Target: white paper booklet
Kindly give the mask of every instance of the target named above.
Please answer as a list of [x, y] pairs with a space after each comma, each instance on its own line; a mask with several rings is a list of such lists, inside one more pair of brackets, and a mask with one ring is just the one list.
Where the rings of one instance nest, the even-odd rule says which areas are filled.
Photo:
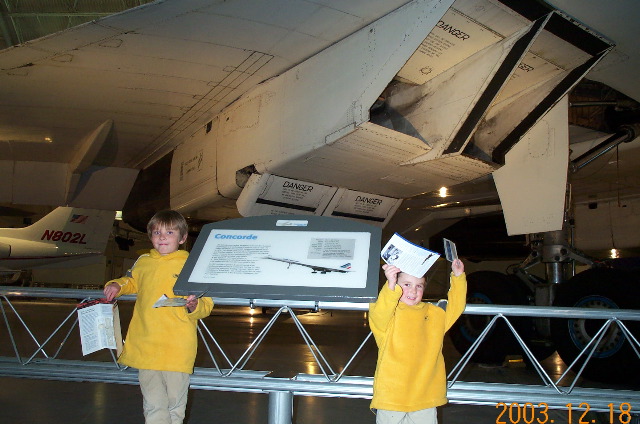
[[441, 255], [423, 247], [410, 242], [399, 235], [396, 232], [390, 239], [381, 251], [381, 257], [387, 263], [395, 266], [406, 273], [419, 278], [423, 277], [440, 256]]
[[122, 340], [118, 308], [117, 303], [110, 303], [105, 301], [97, 300], [79, 304], [77, 308], [82, 349], [83, 356], [105, 348], [117, 350], [118, 357], [122, 349]]

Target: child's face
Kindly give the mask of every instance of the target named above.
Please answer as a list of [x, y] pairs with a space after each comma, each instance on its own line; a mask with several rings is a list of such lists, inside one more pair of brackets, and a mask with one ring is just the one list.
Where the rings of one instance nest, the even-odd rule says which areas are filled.
[[425, 286], [425, 278], [418, 278], [405, 273], [400, 273], [398, 276], [398, 283], [403, 291], [400, 301], [408, 305], [415, 305], [422, 301], [423, 294]]
[[187, 235], [181, 237], [179, 231], [175, 229], [171, 229], [164, 227], [155, 227], [151, 234], [151, 241], [155, 249], [162, 255], [166, 255], [174, 252], [178, 250], [180, 245], [186, 241]]

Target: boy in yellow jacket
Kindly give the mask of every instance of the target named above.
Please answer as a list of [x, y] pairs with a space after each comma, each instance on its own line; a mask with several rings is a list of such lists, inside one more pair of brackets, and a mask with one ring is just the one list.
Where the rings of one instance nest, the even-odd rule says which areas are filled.
[[187, 400], [187, 395], [197, 349], [197, 322], [210, 314], [213, 305], [212, 298], [199, 298], [189, 295], [185, 307], [153, 307], [154, 303], [163, 295], [174, 297], [173, 287], [189, 253], [179, 248], [187, 239], [187, 223], [183, 216], [175, 211], [162, 211], [155, 214], [148, 223], [147, 230], [154, 248], [147, 254], [141, 255], [125, 277], [110, 281], [105, 285], [104, 293], [108, 301], [119, 295], [138, 293], [123, 352], [117, 361], [121, 364], [139, 369], [139, 380], [143, 398], [143, 411], [146, 424], [179, 424], [183, 422]]
[[451, 286], [446, 300], [441, 300], [436, 304], [421, 302], [426, 280], [402, 272], [398, 267], [386, 264], [382, 266], [388, 282], [383, 286], [376, 302], [370, 305], [369, 323], [379, 349], [373, 389], [372, 410], [377, 410], [376, 423], [381, 424], [433, 424], [437, 423], [436, 407], [446, 403], [446, 376], [444, 358], [442, 352], [444, 334], [464, 311], [466, 300], [466, 279], [463, 262], [457, 259], [452, 262]]

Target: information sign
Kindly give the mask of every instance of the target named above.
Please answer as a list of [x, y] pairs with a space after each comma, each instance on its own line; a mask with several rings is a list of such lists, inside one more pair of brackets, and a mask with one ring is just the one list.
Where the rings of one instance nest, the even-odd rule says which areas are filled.
[[338, 218], [304, 215], [280, 215], [251, 217], [217, 222], [204, 226], [176, 283], [174, 292], [180, 295], [193, 294], [227, 298], [272, 299], [303, 301], [369, 302], [375, 300], [378, 291], [379, 257], [381, 232], [380, 228], [367, 224]]

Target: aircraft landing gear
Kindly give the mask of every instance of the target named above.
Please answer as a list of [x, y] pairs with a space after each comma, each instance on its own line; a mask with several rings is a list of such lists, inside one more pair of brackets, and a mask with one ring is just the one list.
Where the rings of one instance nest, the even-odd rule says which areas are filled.
[[[624, 270], [595, 268], [578, 274], [562, 285], [558, 287], [554, 306], [571, 306], [589, 308], [639, 309], [640, 305], [640, 278], [633, 272]], [[618, 325], [613, 323], [608, 329], [582, 374], [583, 376], [592, 380], [631, 385], [637, 388], [640, 383], [640, 359]], [[567, 365], [571, 364], [604, 324], [604, 320], [566, 319], [553, 319], [552, 324], [552, 337], [556, 344], [559, 355]], [[640, 323], [636, 321], [624, 321], [625, 326], [637, 337], [640, 333]], [[573, 370], [579, 370], [587, 355], [583, 355]]]
[[[467, 304], [490, 304], [523, 305], [529, 304], [526, 287], [516, 277], [493, 271], [478, 271], [468, 275]], [[471, 359], [475, 362], [486, 363], [503, 363], [505, 356], [521, 352], [519, 345], [504, 321], [500, 320], [495, 325], [476, 351]], [[462, 353], [466, 352], [484, 329], [492, 318], [491, 316], [475, 315], [462, 315], [454, 325], [449, 332], [452, 341], [457, 350]], [[525, 328], [530, 318], [526, 317], [509, 318], [519, 333], [526, 332]]]

